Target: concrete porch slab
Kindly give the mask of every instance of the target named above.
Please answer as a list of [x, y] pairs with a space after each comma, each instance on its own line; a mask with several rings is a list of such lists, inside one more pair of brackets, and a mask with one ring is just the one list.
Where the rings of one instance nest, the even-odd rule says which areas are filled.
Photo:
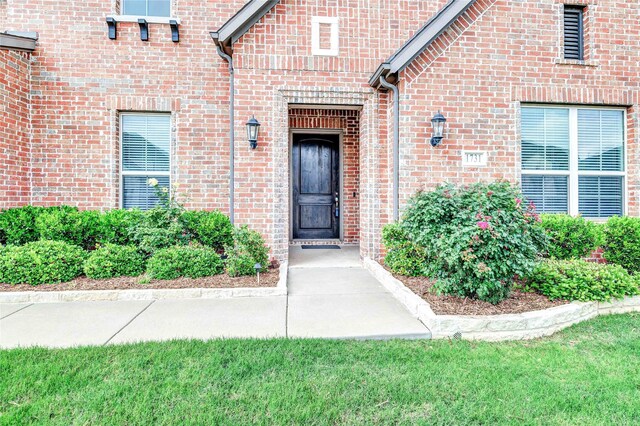
[[32, 304], [26, 303], [15, 303], [7, 304], [4, 303], [0, 304], [0, 319], [4, 318], [27, 307], [31, 305]]
[[348, 268], [361, 268], [362, 264], [360, 258], [360, 251], [359, 246], [341, 246], [341, 249], [303, 249], [298, 245], [292, 245], [289, 249], [289, 268]]
[[328, 338], [385, 339], [401, 338], [410, 339], [425, 339], [430, 338], [431, 334], [427, 328], [415, 318], [398, 302], [388, 293], [377, 293], [373, 294], [357, 294], [289, 296], [288, 323], [289, 337]]
[[302, 295], [345, 294], [387, 293], [386, 289], [366, 270], [361, 268], [321, 268], [315, 269], [300, 268], [289, 271], [289, 295], [294, 296]]
[[112, 339], [110, 343], [127, 343], [145, 341], [159, 341], [175, 339], [206, 339], [231, 337], [242, 338], [256, 337], [261, 338], [286, 336], [286, 296], [276, 296], [272, 297], [253, 297], [228, 299], [158, 300], [128, 326]]
[[108, 302], [87, 302], [35, 304], [0, 320], [0, 348], [9, 348], [35, 346], [58, 347], [69, 347], [85, 345], [100, 345], [105, 343], [136, 316], [149, 305], [149, 301], [110, 301]]

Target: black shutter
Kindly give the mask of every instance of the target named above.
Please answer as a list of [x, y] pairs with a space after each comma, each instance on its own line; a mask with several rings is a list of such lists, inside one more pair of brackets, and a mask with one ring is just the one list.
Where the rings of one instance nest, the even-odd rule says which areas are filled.
[[565, 6], [564, 13], [564, 58], [567, 59], [583, 60], [583, 8], [579, 7], [573, 7]]

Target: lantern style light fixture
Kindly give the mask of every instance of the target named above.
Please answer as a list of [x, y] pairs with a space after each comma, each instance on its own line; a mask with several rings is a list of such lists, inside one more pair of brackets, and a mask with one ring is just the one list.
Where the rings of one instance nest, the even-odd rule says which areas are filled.
[[261, 125], [255, 118], [253, 115], [246, 124], [247, 130], [248, 139], [251, 149], [256, 149], [257, 147], [258, 136], [259, 132], [259, 128]]
[[443, 138], [444, 131], [444, 127], [446, 119], [439, 110], [436, 115], [432, 119], [431, 121], [433, 129], [433, 135], [430, 141], [431, 145], [435, 147], [439, 145]]

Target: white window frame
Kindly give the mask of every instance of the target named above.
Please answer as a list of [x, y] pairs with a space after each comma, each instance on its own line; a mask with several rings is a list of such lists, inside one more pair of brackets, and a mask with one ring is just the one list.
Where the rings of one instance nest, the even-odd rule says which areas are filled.
[[[120, 112], [119, 115], [119, 194], [119, 208], [124, 208], [124, 176], [145, 176], [151, 174], [159, 176], [169, 176], [169, 189], [170, 191], [173, 184], [171, 176], [172, 176], [173, 164], [173, 139], [171, 134], [171, 130], [173, 121], [173, 115], [169, 112]], [[147, 171], [123, 171], [123, 116], [156, 116], [160, 115], [169, 116], [170, 120], [170, 127], [169, 131], [170, 135], [169, 152], [169, 171], [155, 171], [151, 172]]]
[[[317, 56], [339, 56], [339, 18], [335, 17], [322, 17], [314, 16], [312, 19], [311, 31], [312, 45], [312, 55]], [[331, 27], [331, 48], [327, 49], [322, 49], [320, 46], [320, 24], [329, 24]]]
[[[623, 178], [622, 210], [625, 217], [628, 213], [628, 163], [627, 109], [622, 107], [571, 105], [525, 104], [521, 104], [521, 109], [530, 108], [544, 108], [569, 109], [569, 170], [523, 170], [521, 157], [520, 158], [520, 167], [521, 175], [556, 176], [568, 176], [568, 214], [575, 216], [579, 216], [579, 176], [615, 176]], [[578, 110], [585, 110], [587, 109], [600, 110], [623, 111], [623, 172], [611, 171], [579, 171], [578, 122]], [[592, 220], [606, 220], [606, 218], [589, 218]], [[520, 138], [520, 157], [522, 155], [521, 136]], [[522, 124], [522, 118], [520, 118], [520, 127]]]

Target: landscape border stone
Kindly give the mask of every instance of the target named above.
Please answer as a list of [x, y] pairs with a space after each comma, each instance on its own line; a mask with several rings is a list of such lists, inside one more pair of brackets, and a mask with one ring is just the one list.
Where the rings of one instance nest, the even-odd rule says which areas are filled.
[[45, 292], [41, 291], [9, 292], [0, 293], [0, 303], [58, 303], [84, 301], [152, 300], [175, 299], [220, 299], [252, 297], [283, 296], [287, 294], [287, 282], [288, 266], [287, 262], [282, 262], [279, 269], [279, 280], [276, 287], [251, 288], [195, 288], [173, 289], [142, 289], [120, 290], [91, 290], [69, 291], [51, 291]]
[[432, 332], [432, 338], [456, 338], [468, 340], [501, 341], [531, 339], [551, 335], [565, 328], [601, 315], [634, 312], [640, 312], [640, 296], [630, 297], [605, 303], [597, 302], [575, 302], [547, 309], [517, 314], [489, 315], [436, 315], [428, 303], [408, 288], [377, 262], [369, 258], [364, 258], [363, 263], [366, 269], [370, 272], [417, 318]]

